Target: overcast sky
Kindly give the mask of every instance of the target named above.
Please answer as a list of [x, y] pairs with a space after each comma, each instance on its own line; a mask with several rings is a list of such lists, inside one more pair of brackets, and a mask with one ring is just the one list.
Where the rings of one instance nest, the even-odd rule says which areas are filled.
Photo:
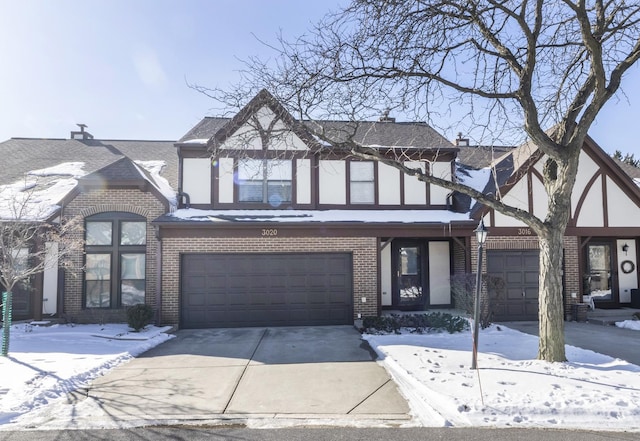
[[[0, 0], [0, 141], [13, 137], [65, 138], [83, 122], [97, 139], [178, 139], [203, 117], [219, 113], [211, 110], [215, 105], [210, 99], [188, 87], [187, 82], [210, 86], [225, 86], [237, 80], [242, 59], [267, 53], [266, 47], [255, 38], [274, 42], [279, 31], [290, 37], [301, 34], [327, 12], [347, 0]], [[608, 104], [590, 134], [608, 153], [618, 149], [640, 156], [639, 136], [631, 129], [640, 122], [640, 68], [636, 68], [625, 80], [626, 97], [620, 94]], [[452, 139], [456, 134], [444, 134]]]

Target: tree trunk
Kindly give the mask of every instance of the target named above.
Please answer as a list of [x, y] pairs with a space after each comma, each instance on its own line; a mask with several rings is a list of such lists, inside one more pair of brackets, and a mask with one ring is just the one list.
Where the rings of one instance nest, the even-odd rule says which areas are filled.
[[564, 308], [562, 275], [563, 267], [563, 229], [551, 228], [539, 235], [540, 259], [539, 294], [539, 344], [538, 359], [553, 362], [566, 362], [564, 335]]

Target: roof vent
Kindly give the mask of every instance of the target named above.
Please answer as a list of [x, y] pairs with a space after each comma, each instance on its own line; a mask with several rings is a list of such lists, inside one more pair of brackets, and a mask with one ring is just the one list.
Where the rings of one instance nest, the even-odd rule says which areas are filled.
[[388, 108], [383, 111], [382, 115], [379, 119], [380, 122], [394, 122], [397, 120], [393, 117], [391, 117], [389, 116], [390, 112], [390, 108], [389, 110]]
[[85, 130], [87, 126], [86, 124], [77, 124], [77, 125], [80, 129], [80, 131], [71, 131], [70, 135], [70, 139], [75, 139], [82, 140], [93, 139], [94, 137], [89, 132], [85, 131]]
[[461, 132], [458, 133], [458, 137], [455, 141], [455, 145], [458, 146], [468, 146], [470, 145], [469, 140], [468, 138], [463, 138]]

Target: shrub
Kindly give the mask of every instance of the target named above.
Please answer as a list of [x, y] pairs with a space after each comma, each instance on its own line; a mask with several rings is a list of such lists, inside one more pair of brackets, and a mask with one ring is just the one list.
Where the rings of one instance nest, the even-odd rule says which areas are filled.
[[138, 332], [146, 326], [151, 323], [154, 314], [152, 307], [146, 304], [137, 304], [132, 306], [127, 309], [127, 321], [129, 326], [134, 329], [135, 332]]
[[[480, 315], [480, 326], [484, 329], [491, 325], [493, 314], [493, 309], [491, 304], [491, 300], [499, 300], [505, 297], [504, 282], [503, 278], [482, 274], [482, 284], [486, 291], [481, 294]], [[451, 287], [455, 304], [456, 307], [465, 311], [469, 316], [473, 317], [474, 309], [475, 296], [476, 274], [470, 273], [454, 275], [451, 279]]]
[[401, 328], [405, 328], [412, 332], [418, 333], [446, 331], [450, 333], [460, 332], [468, 327], [468, 321], [464, 318], [446, 313], [434, 312], [426, 313], [406, 314], [402, 315], [396, 314], [391, 314], [387, 316], [375, 317], [364, 317], [362, 331], [366, 333], [394, 333], [399, 334]]

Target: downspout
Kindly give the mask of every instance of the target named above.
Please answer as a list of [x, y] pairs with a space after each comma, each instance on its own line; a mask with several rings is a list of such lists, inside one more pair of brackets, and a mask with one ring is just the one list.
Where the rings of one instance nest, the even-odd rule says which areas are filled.
[[189, 194], [184, 192], [180, 189], [178, 192], [177, 197], [178, 195], [178, 206], [180, 206], [184, 197], [185, 200], [185, 208], [190, 208], [190, 198]]
[[160, 233], [160, 227], [156, 225], [155, 230], [155, 236], [157, 241], [156, 258], [156, 300], [155, 298], [156, 306], [156, 314], [155, 321], [157, 326], [161, 326], [162, 314], [162, 239]]

